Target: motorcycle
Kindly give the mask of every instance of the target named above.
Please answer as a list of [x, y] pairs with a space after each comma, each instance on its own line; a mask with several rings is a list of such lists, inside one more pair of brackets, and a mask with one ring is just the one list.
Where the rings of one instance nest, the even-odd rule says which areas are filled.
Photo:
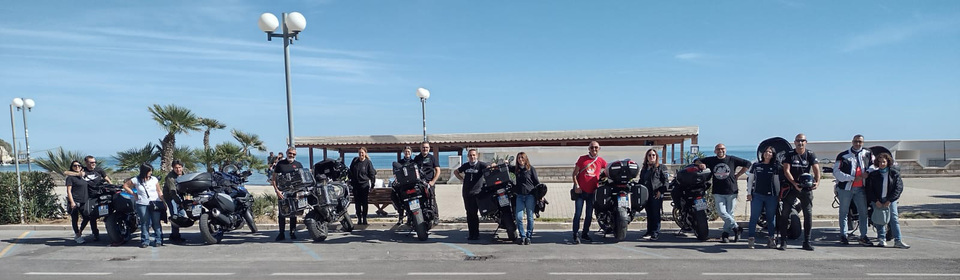
[[[290, 177], [292, 180], [285, 180], [287, 185], [297, 186], [287, 199], [290, 211], [304, 211], [304, 223], [313, 241], [323, 241], [327, 238], [329, 230], [329, 224], [339, 222], [343, 232], [350, 232], [355, 228], [349, 216], [348, 212], [350, 201], [350, 194], [348, 185], [344, 181], [348, 172], [345, 166], [341, 161], [325, 160], [314, 165], [314, 174], [310, 174], [309, 170], [301, 170], [297, 173], [286, 174], [279, 177]], [[278, 184], [283, 185], [279, 179]]]
[[247, 178], [252, 174], [249, 170], [240, 172], [238, 167], [234, 165], [226, 165], [218, 172], [202, 172], [185, 174], [177, 178], [177, 192], [183, 194], [183, 198], [179, 203], [181, 210], [172, 220], [181, 227], [187, 227], [192, 226], [194, 222], [199, 222], [201, 236], [206, 244], [213, 244], [220, 243], [225, 232], [235, 231], [247, 225], [253, 234], [258, 231], [252, 213], [253, 196], [246, 189], [243, 184], [247, 182]]
[[499, 229], [504, 229], [507, 233], [509, 241], [516, 242], [518, 233], [515, 218], [515, 203], [514, 182], [510, 179], [509, 174], [508, 166], [505, 162], [504, 164], [487, 168], [483, 172], [483, 183], [480, 193], [476, 195], [477, 203], [481, 217], [495, 221], [499, 227], [494, 232], [494, 237]]
[[401, 211], [406, 212], [406, 224], [416, 232], [418, 240], [423, 241], [427, 240], [428, 236], [427, 232], [438, 222], [437, 208], [435, 202], [432, 198], [435, 194], [431, 193], [428, 183], [421, 179], [422, 177], [416, 165], [412, 164], [403, 165], [397, 162], [393, 162], [393, 171], [396, 179], [389, 184], [393, 191], [393, 199], [400, 203], [395, 203]]
[[711, 173], [709, 169], [700, 170], [696, 165], [688, 165], [677, 172], [675, 179], [671, 181], [670, 185], [672, 198], [673, 216], [676, 223], [682, 231], [693, 230], [695, 235], [698, 240], [703, 241], [709, 239], [709, 231], [707, 222], [707, 218], [711, 211], [706, 199], [706, 189], [710, 187], [710, 179]]
[[612, 233], [618, 242], [625, 239], [629, 225], [637, 213], [643, 209], [649, 194], [649, 189], [634, 180], [639, 173], [639, 164], [628, 159], [620, 161], [612, 162], [607, 169], [608, 178], [597, 190], [594, 205], [594, 210], [599, 228], [603, 231], [604, 235]]
[[[97, 194], [88, 200], [86, 215], [91, 219], [96, 219], [100, 217], [105, 217], [104, 222], [108, 236], [110, 237], [112, 244], [120, 244], [133, 238], [133, 233], [139, 230], [139, 221], [135, 212], [133, 196], [124, 192], [122, 186], [118, 185], [104, 184], [93, 188], [93, 194]], [[137, 189], [132, 189], [135, 193]]]

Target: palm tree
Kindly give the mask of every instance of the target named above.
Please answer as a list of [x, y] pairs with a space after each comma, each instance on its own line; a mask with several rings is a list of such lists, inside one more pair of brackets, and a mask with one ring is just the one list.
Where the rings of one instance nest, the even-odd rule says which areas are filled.
[[250, 155], [250, 148], [253, 148], [257, 150], [266, 153], [267, 149], [262, 140], [260, 140], [258, 134], [249, 134], [236, 129], [231, 130], [233, 136], [240, 144], [242, 148], [242, 153], [245, 155]]
[[58, 174], [63, 174], [63, 172], [69, 170], [71, 162], [75, 160], [79, 161], [83, 164], [84, 153], [77, 151], [64, 151], [61, 146], [56, 149], [47, 151], [47, 159], [41, 158], [34, 159], [34, 161], [37, 165], [46, 170]]
[[188, 109], [186, 108], [171, 104], [163, 107], [155, 103], [153, 106], [148, 108], [153, 118], [167, 133], [161, 141], [161, 170], [167, 172], [171, 170], [171, 163], [173, 159], [176, 141], [175, 134], [187, 133], [200, 130], [200, 125], [199, 118]]
[[190, 171], [196, 170], [197, 166], [200, 161], [196, 150], [186, 146], [177, 146], [174, 150], [174, 154], [173, 159], [178, 160], [183, 164], [184, 169]]
[[157, 145], [148, 142], [143, 148], [133, 148], [119, 152], [114, 157], [118, 162], [118, 168], [122, 171], [130, 171], [137, 170], [140, 164], [145, 163], [152, 163], [161, 155]]
[[210, 149], [209, 141], [209, 137], [211, 130], [219, 129], [223, 129], [227, 126], [217, 120], [210, 118], [201, 118], [199, 124], [200, 126], [204, 127], [203, 146], [205, 151], [206, 150]]
[[218, 167], [222, 167], [224, 164], [231, 163], [237, 163], [243, 165], [247, 156], [245, 152], [243, 147], [234, 143], [230, 142], [225, 142], [217, 145], [214, 149], [214, 157]]

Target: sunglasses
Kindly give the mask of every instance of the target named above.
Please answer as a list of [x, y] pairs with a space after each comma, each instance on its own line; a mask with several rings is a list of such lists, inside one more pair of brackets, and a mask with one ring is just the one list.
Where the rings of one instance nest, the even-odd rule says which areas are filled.
[[96, 164], [96, 162], [85, 162], [88, 164]]
[[588, 148], [592, 149], [600, 149], [600, 147], [598, 146], [592, 146]]
[[71, 167], [81, 167], [81, 165], [79, 164], [72, 164]]
[[287, 153], [287, 155], [294, 156], [298, 155], [295, 153]]
[[799, 139], [795, 140], [795, 142], [807, 142], [807, 140], [805, 139]]

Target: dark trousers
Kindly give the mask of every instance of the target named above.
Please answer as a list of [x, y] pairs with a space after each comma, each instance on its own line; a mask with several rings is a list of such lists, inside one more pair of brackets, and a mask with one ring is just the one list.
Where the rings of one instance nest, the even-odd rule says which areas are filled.
[[357, 219], [358, 219], [358, 222], [365, 222], [368, 214], [368, 207], [369, 195], [370, 191], [369, 187], [369, 183], [364, 183], [366, 184], [354, 185], [354, 201]]
[[791, 211], [796, 200], [799, 199], [803, 216], [803, 226], [804, 242], [809, 241], [811, 236], [812, 222], [812, 209], [813, 195], [811, 190], [807, 189], [800, 191], [791, 188], [789, 192], [784, 196], [781, 210], [781, 214], [777, 223], [778, 229], [782, 237], [787, 236], [787, 228]]
[[659, 234], [661, 225], [662, 217], [661, 218], [662, 212], [663, 200], [662, 193], [660, 197], [656, 197], [653, 193], [651, 193], [646, 210], [647, 216], [647, 234]]
[[[292, 233], [296, 231], [297, 221], [297, 217], [296, 212], [291, 212], [289, 218], [290, 223], [290, 227], [289, 231]], [[278, 214], [278, 224], [279, 228], [278, 230], [280, 234], [282, 234], [284, 230], [286, 222], [287, 217]], [[278, 205], [280, 205], [280, 203], [278, 200]]]
[[[96, 219], [91, 219], [81, 213], [81, 209], [86, 205], [83, 204], [77, 204], [77, 207], [70, 210], [71, 221], [72, 227], [75, 235], [80, 235], [86, 226], [88, 222], [90, 223], [93, 235], [98, 236], [99, 232]], [[81, 220], [79, 227], [78, 225], [78, 220]]]
[[476, 196], [468, 194], [463, 194], [463, 199], [465, 207], [468, 227], [469, 237], [474, 238], [479, 237], [479, 209]]
[[[168, 206], [167, 208], [171, 217], [179, 215], [179, 204], [170, 196], [166, 196], [165, 201]], [[169, 224], [170, 224], [171, 228], [171, 233], [170, 238], [176, 239], [180, 237], [180, 230], [178, 225], [171, 220]]]

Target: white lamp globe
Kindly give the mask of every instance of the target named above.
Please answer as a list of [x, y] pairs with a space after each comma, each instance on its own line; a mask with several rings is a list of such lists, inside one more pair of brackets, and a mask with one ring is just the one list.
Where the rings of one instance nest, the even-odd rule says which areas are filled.
[[421, 87], [422, 88], [418, 88], [416, 93], [418, 97], [423, 99], [427, 99], [430, 97], [430, 93], [429, 90], [426, 89]]
[[298, 12], [293, 12], [286, 15], [285, 23], [287, 28], [291, 32], [299, 32], [304, 30], [306, 26], [306, 20], [302, 14]]
[[18, 108], [22, 107], [24, 105], [24, 101], [20, 98], [14, 98], [12, 101], [12, 105]]
[[271, 33], [276, 30], [279, 26], [279, 22], [277, 17], [271, 13], [263, 13], [260, 17], [258, 23], [260, 29], [265, 32]]
[[34, 100], [30, 99], [26, 99], [22, 102], [24, 102], [24, 106], [29, 109], [33, 108], [35, 105], [35, 104]]

